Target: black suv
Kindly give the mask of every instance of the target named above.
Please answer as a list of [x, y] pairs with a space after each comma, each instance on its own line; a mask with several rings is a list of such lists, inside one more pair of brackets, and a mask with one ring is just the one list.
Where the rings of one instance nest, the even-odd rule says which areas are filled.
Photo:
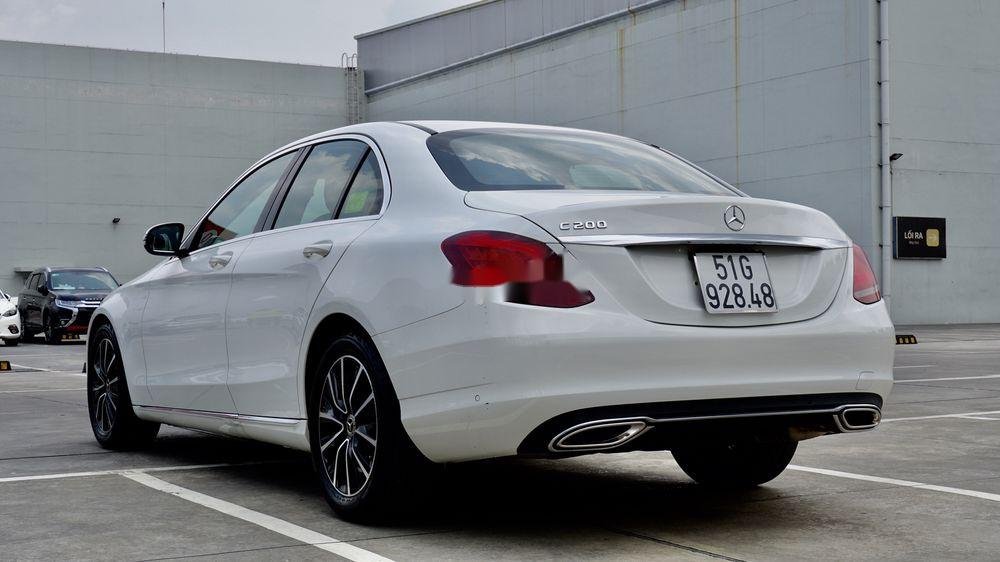
[[87, 332], [90, 318], [93, 312], [110, 292], [120, 285], [106, 268], [43, 268], [35, 271], [29, 276], [19, 298], [18, 306], [21, 318], [23, 339], [28, 340], [40, 332], [44, 333], [46, 342], [52, 344], [60, 342], [65, 335], [78, 336]]

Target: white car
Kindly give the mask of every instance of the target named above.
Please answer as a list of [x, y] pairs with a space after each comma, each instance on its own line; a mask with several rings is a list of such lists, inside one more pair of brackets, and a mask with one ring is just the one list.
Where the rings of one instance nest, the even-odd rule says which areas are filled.
[[892, 384], [894, 331], [866, 256], [827, 215], [803, 206], [748, 197], [697, 167], [657, 147], [610, 134], [541, 126], [463, 122], [365, 123], [310, 136], [271, 153], [242, 174], [185, 237], [180, 223], [155, 226], [146, 234], [146, 250], [169, 258], [107, 297], [92, 317], [88, 358], [89, 403], [94, 434], [105, 447], [133, 447], [153, 439], [161, 423], [265, 441], [312, 453], [328, 502], [343, 517], [377, 516], [388, 505], [415, 461], [451, 462], [509, 456], [562, 457], [600, 451], [669, 450], [686, 473], [703, 484], [743, 486], [767, 482], [787, 467], [800, 439], [874, 428]]
[[19, 344], [21, 337], [21, 323], [18, 311], [16, 299], [0, 290], [0, 340], [7, 346], [13, 347]]

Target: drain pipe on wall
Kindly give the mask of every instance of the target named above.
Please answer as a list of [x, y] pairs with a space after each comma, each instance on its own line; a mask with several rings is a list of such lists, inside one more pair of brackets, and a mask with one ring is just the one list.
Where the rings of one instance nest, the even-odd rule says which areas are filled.
[[890, 136], [890, 96], [889, 85], [890, 81], [889, 62], [889, 0], [879, 0], [879, 85], [880, 111], [880, 139], [881, 143], [880, 154], [881, 178], [880, 186], [881, 196], [881, 283], [882, 295], [891, 316], [892, 271], [892, 188]]

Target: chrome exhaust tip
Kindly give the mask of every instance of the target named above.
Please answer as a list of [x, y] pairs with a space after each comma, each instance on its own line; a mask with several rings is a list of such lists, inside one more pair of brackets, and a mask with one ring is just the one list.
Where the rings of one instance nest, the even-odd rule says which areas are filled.
[[878, 426], [881, 420], [881, 411], [877, 406], [869, 405], [860, 405], [856, 406], [846, 406], [839, 411], [833, 416], [838, 428], [842, 432], [849, 432], [869, 430]]
[[553, 452], [578, 452], [608, 450], [619, 447], [635, 439], [652, 427], [647, 421], [639, 419], [631, 420], [607, 420], [588, 422], [574, 426], [560, 433], [550, 441], [548, 448]]

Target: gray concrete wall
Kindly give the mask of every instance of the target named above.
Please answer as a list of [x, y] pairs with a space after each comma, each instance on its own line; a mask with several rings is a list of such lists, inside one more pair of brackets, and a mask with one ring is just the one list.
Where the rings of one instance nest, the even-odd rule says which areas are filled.
[[[156, 262], [142, 251], [140, 239], [148, 225], [174, 219], [190, 225], [249, 164], [274, 148], [296, 138], [346, 124], [344, 70], [336, 68], [0, 41], [0, 288], [17, 293], [23, 280], [13, 269], [47, 265], [106, 266], [123, 282]], [[119, 225], [111, 225], [115, 216], [122, 218]]]
[[1000, 34], [1000, 2], [972, 0], [907, 0], [891, 2], [890, 32], [892, 101], [892, 151], [905, 154], [893, 167], [894, 214], [908, 216], [938, 216], [947, 217], [948, 257], [941, 261], [894, 261], [894, 318], [900, 323], [1000, 322], [1000, 219]]
[[488, 0], [478, 2], [439, 14], [356, 36], [360, 51], [365, 53], [365, 63], [370, 69], [367, 79], [368, 88], [376, 88], [398, 80], [523, 42], [612, 13], [647, 3], [652, 0]]
[[[877, 23], [875, 3], [864, 0], [676, 0], [619, 19], [368, 96], [369, 119], [457, 118], [556, 124], [620, 133], [668, 147], [700, 163], [751, 194], [811, 205], [831, 214], [877, 261], [876, 240], [878, 185], [877, 148], [876, 47], [873, 34]], [[367, 70], [370, 54], [364, 42], [359, 49], [360, 65]], [[425, 36], [431, 51], [448, 36]], [[504, 23], [499, 20], [481, 22], [483, 29]]]

